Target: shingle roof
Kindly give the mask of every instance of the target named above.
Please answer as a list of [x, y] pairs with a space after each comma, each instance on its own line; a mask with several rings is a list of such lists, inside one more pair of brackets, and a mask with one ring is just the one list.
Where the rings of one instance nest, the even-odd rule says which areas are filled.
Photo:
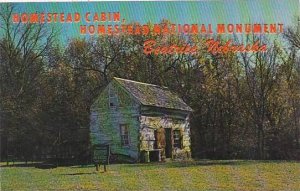
[[192, 109], [180, 98], [175, 94], [171, 92], [168, 88], [159, 86], [157, 85], [144, 83], [115, 77], [114, 80], [115, 80], [120, 84], [130, 93], [143, 105], [154, 106], [164, 108], [165, 108], [188, 111], [192, 111]]

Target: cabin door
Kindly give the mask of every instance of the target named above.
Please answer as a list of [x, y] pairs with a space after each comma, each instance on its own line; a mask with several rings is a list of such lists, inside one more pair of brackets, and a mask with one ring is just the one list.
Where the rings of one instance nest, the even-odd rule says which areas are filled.
[[165, 154], [166, 158], [171, 158], [172, 156], [172, 129], [170, 128], [165, 128], [165, 143], [166, 141], [165, 150]]

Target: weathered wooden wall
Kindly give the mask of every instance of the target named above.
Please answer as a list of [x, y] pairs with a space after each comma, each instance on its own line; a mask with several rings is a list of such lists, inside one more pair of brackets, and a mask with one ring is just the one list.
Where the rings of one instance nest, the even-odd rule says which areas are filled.
[[[91, 109], [90, 139], [92, 144], [110, 144], [112, 153], [126, 155], [138, 160], [139, 136], [139, 127], [140, 125], [138, 115], [139, 117], [139, 105], [128, 93], [121, 89], [122, 88], [112, 82], [101, 94], [94, 104]], [[129, 131], [129, 139], [130, 143], [129, 146], [122, 146], [121, 141], [120, 128], [120, 124], [124, 124], [128, 125]], [[110, 107], [109, 102], [109, 94], [117, 96], [117, 99], [114, 99], [114, 107]]]
[[[138, 161], [140, 156], [140, 151], [152, 150], [156, 147], [162, 150], [161, 157], [165, 155], [164, 150], [166, 145], [165, 140], [165, 129], [169, 128], [173, 130], [181, 130], [182, 149], [173, 148], [172, 153], [173, 158], [178, 158], [181, 156], [190, 156], [190, 140], [189, 113], [184, 111], [147, 106], [141, 106], [140, 103], [121, 86], [116, 82], [112, 81], [100, 95], [91, 108], [90, 137], [92, 145], [97, 144], [110, 144], [112, 153], [126, 155]], [[129, 129], [129, 146], [122, 146], [120, 127], [121, 124], [126, 124]], [[114, 102], [112, 107], [109, 102]], [[156, 131], [157, 135], [155, 138], [155, 132]]]

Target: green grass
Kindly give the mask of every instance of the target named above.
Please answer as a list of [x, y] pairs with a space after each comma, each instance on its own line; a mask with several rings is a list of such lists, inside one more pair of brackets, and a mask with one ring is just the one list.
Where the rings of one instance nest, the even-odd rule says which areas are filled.
[[94, 166], [82, 166], [60, 167], [53, 169], [39, 169], [32, 167], [4, 167], [5, 163], [1, 163], [1, 190], [62, 190], [155, 190], [242, 190], [300, 190], [300, 162], [270, 161], [210, 161], [200, 161], [178, 162], [140, 164], [120, 164], [108, 166], [108, 172], [103, 173], [103, 167], [97, 173]]

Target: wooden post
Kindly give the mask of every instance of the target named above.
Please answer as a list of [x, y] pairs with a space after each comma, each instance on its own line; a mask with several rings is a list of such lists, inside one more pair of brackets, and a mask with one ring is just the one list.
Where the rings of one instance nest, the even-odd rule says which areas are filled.
[[99, 171], [99, 165], [100, 164], [96, 163], [96, 171]]

